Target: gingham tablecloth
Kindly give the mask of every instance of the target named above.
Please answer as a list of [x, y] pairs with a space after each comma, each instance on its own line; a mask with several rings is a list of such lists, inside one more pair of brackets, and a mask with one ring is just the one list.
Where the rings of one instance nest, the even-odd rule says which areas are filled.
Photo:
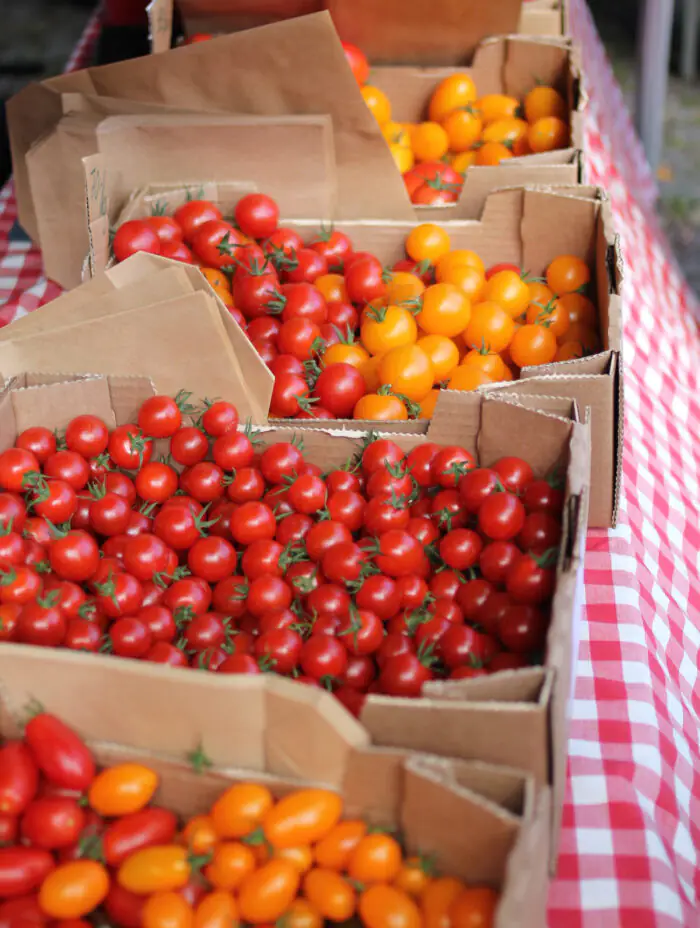
[[[558, 873], [550, 888], [550, 928], [642, 928], [698, 925], [700, 818], [700, 692], [696, 692], [700, 638], [700, 341], [696, 324], [699, 307], [677, 267], [652, 211], [656, 189], [584, 0], [571, 0], [573, 32], [580, 44], [590, 103], [586, 127], [589, 182], [608, 188], [625, 259], [625, 311], [624, 356], [626, 371], [625, 456], [621, 518], [616, 531], [589, 533], [584, 616], [570, 731], [569, 772]], [[40, 254], [26, 242], [17, 227], [12, 186], [0, 191], [0, 305], [1, 326], [57, 296], [61, 290], [43, 276]], [[92, 20], [70, 64], [81, 67], [89, 54], [99, 26]]]

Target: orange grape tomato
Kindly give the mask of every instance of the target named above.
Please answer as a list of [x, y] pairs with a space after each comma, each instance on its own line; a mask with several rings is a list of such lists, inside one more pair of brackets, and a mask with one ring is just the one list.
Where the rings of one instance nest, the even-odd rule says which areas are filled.
[[210, 815], [218, 835], [223, 838], [238, 838], [246, 835], [257, 827], [274, 804], [274, 800], [270, 791], [263, 785], [252, 783], [239, 783], [231, 786], [219, 797], [211, 808]]
[[449, 149], [449, 138], [445, 129], [437, 122], [428, 121], [417, 124], [411, 135], [411, 147], [416, 160], [420, 162], [427, 161], [440, 161]]
[[404, 421], [409, 418], [408, 411], [403, 400], [391, 393], [382, 394], [376, 392], [366, 394], [357, 401], [353, 411], [353, 418], [358, 420], [377, 421]]
[[424, 223], [415, 227], [409, 234], [405, 243], [405, 249], [408, 256], [416, 262], [428, 261], [433, 264], [450, 251], [450, 238], [445, 229], [433, 223]]
[[537, 366], [553, 362], [557, 349], [557, 342], [553, 333], [547, 327], [540, 325], [526, 324], [519, 328], [514, 335], [509, 348], [509, 352], [513, 361], [518, 367]]
[[556, 117], [562, 120], [566, 120], [568, 116], [568, 107], [562, 95], [552, 87], [544, 85], [538, 85], [525, 96], [524, 103], [525, 117], [530, 124], [544, 117]]
[[361, 820], [346, 820], [340, 822], [322, 839], [316, 845], [314, 849], [315, 860], [320, 867], [342, 871], [346, 869], [351, 855], [354, 849], [367, 832], [367, 825]]
[[398, 305], [415, 299], [421, 295], [425, 289], [425, 285], [418, 275], [404, 271], [390, 271], [388, 274], [388, 280], [386, 286], [386, 300], [387, 304]]
[[492, 378], [472, 364], [468, 365], [461, 364], [453, 372], [447, 384], [447, 389], [461, 391], [469, 391], [474, 390], [483, 385], [492, 382]]
[[204, 868], [204, 875], [210, 884], [219, 890], [235, 890], [248, 875], [253, 872], [256, 866], [256, 857], [253, 849], [243, 843], [225, 841], [215, 846], [211, 862]]
[[523, 120], [515, 118], [507, 118], [493, 121], [485, 127], [483, 134], [483, 142], [499, 142], [507, 145], [512, 151], [512, 146], [518, 141], [526, 137], [529, 129], [527, 122]]
[[471, 365], [480, 370], [494, 381], [513, 380], [513, 374], [501, 355], [499, 354], [486, 352], [486, 353], [473, 349], [466, 354], [461, 363], [463, 365]]
[[295, 898], [302, 878], [295, 866], [288, 861], [274, 858], [248, 876], [243, 882], [239, 890], [238, 901], [240, 917], [242, 921], [257, 925], [269, 922], [275, 922], [284, 914]]
[[525, 311], [530, 301], [529, 287], [516, 271], [505, 269], [497, 272], [488, 278], [483, 293], [483, 300], [497, 302], [514, 320]]
[[411, 345], [392, 349], [381, 357], [378, 370], [381, 384], [388, 386], [395, 392], [402, 394], [415, 402], [420, 402], [428, 393], [433, 385], [433, 370], [428, 355], [415, 345]]
[[543, 306], [536, 303], [530, 303], [526, 313], [526, 322], [532, 324], [537, 323], [548, 326], [557, 339], [561, 339], [566, 333], [570, 325], [568, 310], [564, 304], [556, 297]]
[[325, 368], [334, 363], [345, 363], [355, 367], [360, 368], [370, 357], [369, 353], [361, 344], [354, 342], [349, 344], [341, 342], [329, 346], [323, 354], [321, 360], [321, 367]]
[[369, 887], [361, 894], [359, 902], [359, 913], [363, 924], [368, 928], [422, 928], [421, 913], [415, 901], [408, 895], [395, 887], [381, 884]]
[[560, 255], [553, 260], [548, 267], [546, 273], [547, 284], [557, 296], [579, 290], [589, 283], [591, 276], [589, 267], [581, 258], [571, 255]]
[[451, 338], [441, 335], [426, 335], [419, 339], [416, 344], [426, 353], [432, 365], [434, 374], [434, 383], [438, 383], [448, 377], [460, 361], [459, 350], [456, 344]]
[[144, 848], [135, 852], [122, 863], [117, 872], [117, 881], [122, 888], [138, 895], [148, 895], [155, 892], [180, 890], [186, 886], [191, 874], [188, 849], [177, 845], [161, 845]]
[[151, 895], [145, 902], [142, 912], [142, 928], [193, 928], [194, 914], [191, 906], [178, 892], [164, 892]]
[[469, 322], [471, 314], [471, 304], [466, 294], [453, 284], [447, 283], [439, 283], [426, 288], [422, 298], [420, 311], [415, 319], [420, 327], [426, 334], [436, 334], [453, 337], [463, 332]]
[[313, 865], [314, 860], [312, 850], [309, 845], [300, 845], [289, 848], [279, 848], [274, 851], [272, 857], [286, 860], [292, 863], [298, 870], [302, 874], [310, 870]]
[[486, 142], [478, 148], [476, 158], [476, 164], [480, 166], [495, 166], [506, 160], [513, 158], [513, 153], [507, 146], [500, 142], [492, 142]]
[[303, 883], [304, 895], [309, 902], [320, 914], [323, 918], [333, 922], [345, 922], [355, 914], [356, 900], [355, 890], [340, 873], [334, 870], [317, 868], [310, 871], [305, 877]]
[[472, 267], [485, 276], [485, 264], [479, 255], [475, 252], [469, 249], [454, 249], [449, 251], [439, 259], [436, 265], [436, 280], [440, 283], [455, 267], [462, 266]]
[[425, 928], [451, 928], [449, 913], [450, 906], [462, 893], [467, 887], [459, 880], [452, 877], [438, 877], [430, 882], [421, 895], [420, 906]]
[[491, 301], [479, 302], [473, 306], [470, 321], [464, 332], [464, 339], [467, 347], [497, 353], [507, 348], [513, 337], [515, 329], [513, 320], [507, 311], [498, 303]]
[[217, 890], [205, 894], [198, 903], [194, 915], [193, 928], [237, 928], [239, 923], [238, 916], [238, 909], [235, 898], [228, 892]]
[[218, 840], [218, 836], [211, 816], [199, 815], [190, 819], [181, 831], [179, 841], [195, 854], [205, 854], [215, 846]]
[[596, 329], [598, 325], [598, 314], [594, 303], [588, 298], [582, 294], [574, 292], [575, 293], [565, 293], [558, 297], [559, 301], [565, 306], [568, 312], [570, 324], [581, 323], [592, 329]]
[[366, 104], [380, 126], [388, 123], [391, 119], [391, 103], [383, 91], [376, 87], [371, 85], [366, 85], [361, 88], [361, 92]]
[[96, 775], [88, 791], [88, 801], [92, 809], [100, 815], [107, 817], [115, 817], [134, 813], [144, 808], [152, 798], [158, 785], [158, 775], [151, 769], [141, 764], [125, 763], [105, 769]]
[[293, 901], [285, 913], [281, 922], [280, 928], [323, 928], [324, 921], [319, 911], [306, 899], [299, 897]]
[[414, 856], [406, 859], [403, 863], [394, 883], [397, 888], [411, 896], [415, 899], [419, 899], [433, 876], [434, 868], [432, 861], [421, 856]]
[[441, 391], [438, 389], [433, 389], [419, 405], [420, 407], [420, 413], [418, 418], [425, 419], [432, 419], [439, 396]]
[[327, 302], [348, 302], [348, 298], [344, 276], [336, 273], [330, 273], [318, 276], [315, 280], [314, 285], [321, 293]]
[[80, 918], [89, 914], [105, 899], [109, 890], [109, 873], [102, 864], [91, 860], [76, 860], [58, 865], [43, 881], [39, 890], [38, 903], [42, 912], [54, 919], [67, 919]]
[[565, 148], [569, 142], [569, 126], [563, 121], [555, 117], [544, 117], [531, 124], [528, 129], [527, 140], [532, 153], [540, 153]]
[[468, 152], [482, 136], [483, 124], [478, 112], [469, 107], [464, 107], [453, 111], [444, 118], [442, 125], [448, 137], [449, 151], [456, 153]]
[[402, 863], [402, 852], [399, 843], [390, 835], [378, 832], [368, 834], [358, 843], [349, 860], [348, 871], [350, 878], [366, 885], [373, 883], [392, 882], [398, 874]]
[[520, 112], [520, 102], [517, 98], [501, 94], [490, 94], [484, 96], [477, 100], [475, 108], [480, 114], [485, 124], [508, 118], [516, 118]]
[[492, 928], [498, 899], [497, 893], [492, 889], [485, 887], [467, 887], [461, 893], [451, 904], [449, 908], [449, 917], [451, 928]]
[[383, 354], [392, 348], [415, 343], [418, 330], [416, 320], [410, 310], [396, 305], [390, 305], [369, 310], [364, 316], [360, 330], [360, 336], [363, 346], [373, 355]]
[[428, 111], [429, 119], [436, 122], [441, 122], [448, 114], [461, 107], [467, 106], [475, 102], [477, 94], [474, 82], [470, 75], [459, 71], [443, 79], [434, 90], [429, 103]]
[[275, 848], [289, 848], [304, 844], [314, 843], [325, 837], [341, 818], [344, 803], [339, 795], [329, 790], [311, 788], [296, 791], [287, 795], [268, 811], [263, 820], [263, 829], [266, 840]]

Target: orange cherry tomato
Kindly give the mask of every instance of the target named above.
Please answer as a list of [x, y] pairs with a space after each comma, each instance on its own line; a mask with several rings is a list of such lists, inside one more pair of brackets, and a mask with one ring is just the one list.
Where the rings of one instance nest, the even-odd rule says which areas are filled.
[[180, 893], [172, 892], [155, 893], [147, 899], [142, 910], [142, 928], [192, 928], [193, 922], [193, 909]]
[[484, 274], [474, 267], [466, 265], [456, 265], [444, 272], [440, 279], [441, 282], [450, 283], [458, 287], [461, 291], [467, 295], [471, 302], [478, 302], [481, 298], [485, 285], [485, 278]]
[[211, 861], [204, 869], [204, 875], [210, 884], [217, 889], [231, 891], [237, 889], [244, 879], [256, 869], [256, 859], [253, 849], [243, 843], [235, 842], [222, 842], [215, 847]]
[[483, 353], [479, 350], [474, 349], [468, 352], [462, 360], [461, 364], [465, 366], [469, 365], [474, 366], [496, 382], [505, 380], [509, 381], [514, 379], [513, 374], [501, 355], [488, 352]]
[[208, 816], [200, 815], [194, 817], [187, 822], [180, 835], [180, 842], [184, 845], [194, 854], [206, 854], [216, 845], [218, 838], [212, 819]]
[[381, 384], [392, 388], [395, 393], [402, 394], [415, 402], [420, 402], [428, 393], [433, 385], [433, 373], [432, 366], [428, 357], [416, 344], [392, 349], [381, 357], [378, 370]]
[[546, 278], [548, 286], [558, 296], [579, 290], [589, 283], [591, 275], [588, 265], [581, 259], [572, 255], [560, 255], [551, 262], [546, 271]]
[[539, 303], [545, 306], [554, 296], [553, 291], [543, 282], [539, 280], [526, 280], [530, 302]]
[[380, 833], [371, 833], [362, 838], [354, 850], [349, 860], [348, 871], [350, 878], [366, 885], [383, 882], [388, 883], [393, 881], [399, 873], [402, 861], [402, 853], [401, 848], [397, 841], [388, 834]]
[[91, 808], [101, 816], [110, 817], [122, 816], [139, 811], [145, 807], [153, 796], [158, 785], [158, 775], [148, 767], [139, 764], [125, 763], [108, 768], [98, 773], [89, 788], [88, 799]]
[[324, 921], [320, 913], [308, 900], [301, 898], [297, 898], [292, 903], [283, 916], [283, 924], [284, 928], [323, 928]]
[[570, 325], [564, 334], [560, 339], [560, 343], [575, 342], [581, 343], [586, 353], [593, 353], [601, 349], [601, 341], [596, 330], [582, 323], [578, 323]]
[[452, 902], [449, 908], [449, 916], [451, 928], [492, 928], [498, 897], [497, 893], [488, 887], [470, 887], [464, 889], [460, 895]]
[[351, 885], [335, 870], [317, 868], [310, 871], [306, 876], [303, 883], [304, 894], [308, 901], [320, 914], [323, 918], [333, 922], [344, 922], [351, 918], [355, 911], [356, 902], [355, 891]]
[[453, 372], [448, 382], [447, 389], [461, 391], [472, 391], [483, 385], [492, 382], [492, 378], [473, 364], [466, 365], [460, 364]]
[[524, 105], [525, 117], [530, 124], [544, 117], [556, 117], [565, 121], [568, 115], [568, 107], [562, 95], [552, 87], [544, 85], [538, 85], [525, 96]]
[[222, 291], [230, 296], [231, 294], [231, 285], [228, 277], [219, 268], [204, 267], [200, 267], [200, 271], [212, 288], [220, 295]]
[[570, 322], [567, 308], [559, 299], [554, 298], [544, 305], [530, 302], [526, 314], [526, 323], [546, 325], [559, 340], [565, 335], [570, 326]]
[[359, 911], [362, 922], [367, 928], [421, 928], [422, 922], [419, 908], [410, 896], [395, 887], [381, 884], [372, 886], [361, 894], [359, 902]]
[[569, 126], [563, 121], [555, 117], [544, 117], [531, 124], [528, 130], [527, 139], [530, 148], [533, 153], [540, 153], [565, 148], [569, 142]]
[[359, 369], [369, 360], [370, 356], [364, 347], [358, 343], [353, 342], [351, 343], [340, 342], [329, 346], [325, 351], [321, 359], [321, 366], [325, 368], [330, 365], [336, 363], [346, 363]]
[[157, 892], [175, 891], [183, 888], [187, 883], [191, 875], [191, 867], [187, 849], [177, 845], [159, 845], [141, 849], [130, 856], [121, 864], [117, 872], [117, 881], [122, 888], [138, 895], [147, 895]]
[[379, 378], [378, 368], [382, 356], [377, 355], [369, 358], [357, 367], [364, 379], [367, 393], [376, 393], [381, 385]]
[[466, 294], [455, 285], [448, 283], [438, 283], [427, 288], [422, 296], [421, 309], [416, 318], [418, 324], [422, 330], [428, 334], [436, 334], [453, 337], [463, 332], [469, 322], [471, 314], [471, 304]]
[[419, 856], [408, 858], [404, 861], [394, 883], [395, 887], [415, 899], [419, 899], [431, 880], [434, 868], [430, 859]]
[[432, 419], [439, 396], [441, 391], [438, 389], [433, 389], [430, 392], [419, 405], [420, 407], [420, 412], [418, 418], [423, 419]]
[[439, 877], [430, 882], [423, 892], [420, 901], [421, 912], [425, 928], [451, 928], [449, 913], [450, 906], [462, 893], [466, 888], [463, 882], [451, 877]]
[[296, 896], [299, 888], [301, 876], [295, 866], [286, 860], [273, 859], [248, 876], [241, 885], [238, 897], [239, 913], [242, 921], [257, 925], [269, 922], [276, 922], [286, 911]]
[[503, 143], [490, 141], [492, 142], [486, 142], [478, 148], [476, 156], [476, 164], [480, 166], [495, 166], [506, 160], [513, 158], [513, 152]]
[[595, 306], [593, 302], [582, 294], [574, 292], [562, 294], [558, 298], [560, 303], [566, 307], [571, 325], [581, 323], [594, 330], [598, 324], [598, 314]]
[[468, 249], [454, 249], [449, 251], [437, 261], [435, 273], [437, 282], [443, 282], [449, 274], [457, 267], [467, 266], [475, 269], [485, 276], [485, 266], [483, 261], [477, 253]]
[[398, 397], [391, 392], [381, 393], [376, 392], [367, 394], [359, 399], [354, 408], [353, 419], [372, 421], [406, 421], [409, 417], [405, 403]]
[[440, 122], [450, 113], [458, 108], [468, 106], [476, 101], [476, 88], [473, 80], [469, 74], [458, 72], [443, 79], [435, 89], [429, 103], [428, 115], [430, 120]]
[[497, 303], [492, 301], [484, 301], [474, 305], [469, 323], [464, 333], [464, 339], [467, 347], [498, 353], [508, 347], [514, 335], [515, 329], [513, 320], [506, 310]]
[[465, 107], [451, 111], [441, 123], [448, 138], [449, 149], [451, 152], [462, 153], [471, 150], [477, 141], [481, 138], [483, 129], [483, 122], [477, 111], [470, 107]]
[[342, 274], [331, 273], [318, 276], [314, 282], [314, 286], [321, 292], [327, 302], [348, 302], [348, 297], [345, 285], [345, 280]]
[[105, 898], [109, 890], [109, 876], [105, 867], [96, 861], [88, 860], [77, 860], [61, 864], [46, 877], [40, 887], [38, 901], [42, 912], [54, 919], [67, 919], [80, 918], [91, 913]]
[[471, 167], [476, 164], [477, 152], [476, 150], [472, 150], [455, 154], [451, 160], [451, 166], [456, 172], [464, 176], [467, 170]]
[[236, 928], [239, 923], [238, 916], [238, 908], [234, 897], [229, 893], [221, 890], [208, 893], [199, 901], [194, 914], [193, 928]]
[[480, 114], [485, 124], [508, 118], [516, 118], [520, 111], [520, 102], [517, 98], [501, 94], [490, 94], [482, 97], [476, 102], [475, 108]]
[[317, 843], [314, 849], [314, 856], [319, 867], [341, 871], [346, 869], [351, 855], [357, 845], [367, 832], [367, 827], [364, 822], [357, 820], [346, 820], [339, 823], [322, 839]]
[[557, 343], [554, 335], [547, 327], [540, 325], [526, 324], [517, 330], [509, 347], [509, 352], [513, 362], [519, 367], [536, 366], [553, 362], [557, 349]]
[[414, 315], [406, 308], [394, 305], [372, 308], [363, 315], [360, 332], [361, 342], [371, 355], [383, 354], [392, 348], [410, 345], [416, 341], [417, 333], [417, 324]]
[[386, 296], [387, 304], [397, 305], [414, 300], [422, 294], [426, 286], [417, 274], [404, 271], [391, 271], [389, 274], [389, 279], [386, 286]]
[[578, 359], [584, 357], [585, 351], [581, 342], [575, 341], [565, 342], [558, 347], [554, 360], [557, 362]]
[[440, 335], [426, 335], [419, 339], [416, 344], [423, 350], [428, 357], [433, 368], [435, 384], [439, 383], [450, 375], [459, 362], [459, 349], [453, 340], [446, 336]]
[[406, 240], [405, 247], [408, 256], [416, 262], [428, 261], [431, 263], [435, 263], [450, 250], [450, 238], [448, 233], [441, 227], [433, 223], [424, 223], [415, 227], [409, 234]]
[[283, 859], [292, 863], [302, 875], [312, 868], [314, 860], [312, 851], [310, 845], [301, 845], [296, 847], [276, 849], [273, 855], [274, 858]]
[[231, 786], [219, 797], [212, 807], [210, 814], [218, 835], [223, 838], [239, 838], [245, 836], [259, 825], [274, 803], [271, 792], [263, 785], [252, 783], [239, 783]]
[[341, 818], [343, 807], [342, 798], [330, 790], [310, 788], [296, 791], [284, 797], [267, 812], [263, 820], [263, 829], [266, 840], [275, 848], [289, 848], [304, 844], [314, 843], [325, 837]]
[[391, 103], [383, 91], [376, 87], [368, 84], [361, 88], [361, 92], [367, 106], [379, 125], [381, 126], [387, 123], [391, 120]]
[[483, 293], [483, 300], [492, 301], [498, 304], [514, 319], [521, 315], [526, 309], [530, 301], [528, 286], [517, 272], [505, 269], [493, 274], [486, 282]]
[[449, 148], [449, 138], [445, 129], [437, 122], [428, 121], [419, 123], [411, 134], [411, 144], [413, 153], [417, 161], [439, 161], [447, 152]]

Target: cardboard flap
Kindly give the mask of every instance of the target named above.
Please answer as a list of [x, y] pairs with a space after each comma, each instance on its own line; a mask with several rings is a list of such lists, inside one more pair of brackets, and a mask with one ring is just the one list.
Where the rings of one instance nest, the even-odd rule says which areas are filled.
[[148, 17], [150, 49], [153, 54], [164, 52], [170, 49], [172, 37], [173, 5], [173, 0], [151, 0], [146, 7]]
[[89, 244], [88, 258], [90, 266], [90, 273], [93, 275], [105, 269], [110, 258], [109, 219], [107, 212], [107, 174], [104, 157], [99, 154], [94, 154], [82, 159], [85, 176], [86, 209]]

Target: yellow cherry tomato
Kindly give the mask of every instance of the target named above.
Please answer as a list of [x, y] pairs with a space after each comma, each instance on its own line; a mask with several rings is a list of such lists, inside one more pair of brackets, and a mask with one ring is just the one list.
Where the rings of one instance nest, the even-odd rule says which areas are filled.
[[526, 121], [514, 118], [505, 118], [491, 123], [484, 129], [483, 138], [484, 142], [501, 142], [508, 145], [512, 151], [515, 143], [525, 138], [527, 135], [529, 127]]
[[486, 142], [478, 148], [476, 155], [476, 164], [480, 166], [495, 166], [506, 160], [513, 158], [513, 153], [505, 144], [498, 142]]
[[485, 301], [474, 305], [469, 323], [464, 332], [464, 339], [467, 347], [498, 353], [508, 347], [514, 335], [515, 329], [513, 320], [506, 310], [497, 303], [490, 301]]
[[582, 323], [576, 323], [569, 326], [566, 331], [559, 339], [560, 343], [574, 342], [581, 343], [586, 353], [594, 353], [601, 350], [602, 344], [598, 334], [594, 329]]
[[279, 848], [274, 851], [273, 858], [283, 859], [288, 861], [294, 865], [302, 874], [308, 872], [312, 867], [314, 863], [313, 851], [309, 845], [301, 845], [296, 847], [286, 848]]
[[448, 382], [447, 389], [461, 391], [472, 391], [485, 384], [493, 382], [491, 377], [473, 365], [464, 365], [462, 364], [454, 370]]
[[450, 152], [463, 153], [469, 151], [482, 136], [483, 123], [477, 111], [470, 107], [454, 110], [443, 120], [442, 125], [447, 135]]
[[389, 278], [386, 285], [386, 292], [387, 304], [401, 304], [416, 299], [425, 290], [425, 285], [418, 275], [404, 271], [390, 271], [388, 275]]
[[384, 137], [390, 146], [395, 145], [410, 149], [411, 145], [410, 138], [410, 133], [406, 127], [402, 124], [394, 121], [390, 121], [381, 126], [381, 130]]
[[46, 877], [40, 887], [38, 900], [41, 910], [53, 919], [77, 919], [89, 914], [103, 901], [109, 891], [109, 876], [105, 867], [96, 861], [86, 860], [78, 860], [61, 864]]
[[411, 147], [416, 160], [420, 162], [427, 161], [438, 161], [446, 154], [449, 148], [449, 138], [445, 129], [437, 122], [428, 121], [418, 124], [411, 135]]
[[256, 864], [254, 851], [245, 844], [238, 842], [228, 842], [224, 841], [215, 847], [211, 861], [204, 869], [204, 876], [211, 885], [218, 889], [231, 891], [236, 889], [247, 876], [254, 871]]
[[342, 814], [343, 804], [342, 799], [335, 793], [329, 790], [312, 788], [296, 791], [284, 797], [266, 813], [263, 822], [263, 829], [266, 840], [275, 848], [289, 848], [320, 841], [338, 822]]
[[568, 313], [570, 324], [582, 323], [591, 328], [595, 329], [598, 324], [598, 316], [596, 308], [592, 301], [580, 293], [569, 293], [562, 294], [557, 298], [566, 308]]
[[158, 785], [158, 776], [152, 769], [140, 764], [126, 763], [107, 768], [100, 772], [93, 781], [88, 792], [88, 800], [92, 809], [100, 815], [107, 817], [123, 816], [139, 811], [145, 807], [153, 796]]
[[324, 368], [335, 363], [345, 363], [355, 367], [360, 368], [369, 360], [370, 356], [366, 349], [359, 343], [349, 343], [339, 342], [328, 347], [325, 351], [321, 359], [321, 366]]
[[144, 928], [193, 928], [194, 914], [191, 906], [179, 893], [171, 892], [155, 893], [147, 899], [142, 910], [141, 923]]
[[452, 157], [451, 162], [452, 168], [458, 173], [464, 175], [469, 168], [476, 164], [477, 154], [477, 150], [472, 150], [470, 151], [460, 152]]
[[272, 795], [267, 787], [253, 783], [239, 783], [231, 786], [219, 797], [212, 807], [210, 814], [218, 835], [223, 838], [239, 838], [245, 836], [259, 825], [274, 802]]
[[252, 924], [274, 923], [283, 915], [296, 897], [300, 883], [301, 875], [293, 864], [285, 860], [273, 859], [248, 876], [243, 882], [240, 888], [238, 898], [239, 913], [242, 921]]
[[469, 74], [458, 72], [443, 79], [435, 89], [430, 100], [428, 116], [431, 121], [440, 122], [451, 112], [461, 107], [467, 106], [476, 100], [476, 88], [473, 80]]
[[424, 223], [415, 227], [409, 234], [406, 240], [405, 247], [407, 253], [410, 258], [419, 263], [423, 261], [435, 263], [444, 255], [450, 251], [450, 238], [445, 229], [433, 223]]
[[420, 908], [425, 928], [451, 928], [451, 921], [449, 917], [449, 910], [454, 901], [461, 896], [466, 887], [462, 882], [452, 877], [438, 877], [430, 882], [421, 895]]
[[121, 864], [117, 873], [117, 882], [123, 888], [140, 895], [148, 895], [155, 892], [175, 891], [185, 886], [191, 876], [191, 868], [187, 849], [177, 845], [158, 845], [136, 851]]
[[381, 384], [391, 387], [393, 391], [419, 403], [427, 394], [433, 386], [433, 373], [432, 366], [428, 357], [416, 344], [392, 349], [381, 357], [379, 365], [379, 376]]
[[392, 348], [415, 343], [417, 335], [417, 325], [414, 316], [408, 309], [399, 306], [392, 305], [385, 307], [381, 307], [370, 310], [364, 318], [361, 325], [360, 333], [362, 344], [373, 355], [383, 354]]
[[423, 336], [415, 344], [426, 353], [433, 367], [435, 384], [439, 383], [448, 377], [460, 361], [458, 347], [452, 339], [443, 335], [436, 334]]
[[518, 367], [535, 366], [549, 363], [554, 360], [557, 350], [557, 341], [553, 333], [543, 325], [526, 324], [520, 327], [515, 333], [509, 347], [509, 352], [513, 361]]
[[486, 282], [482, 296], [485, 301], [492, 301], [498, 304], [514, 319], [521, 315], [526, 309], [530, 301], [528, 286], [516, 271], [510, 270], [501, 270], [496, 273]]
[[380, 126], [388, 123], [391, 119], [391, 105], [389, 100], [382, 90], [372, 85], [367, 84], [361, 88], [361, 92], [366, 104]]
[[533, 123], [541, 118], [550, 117], [556, 117], [562, 120], [566, 120], [568, 115], [568, 107], [562, 95], [551, 86], [539, 85], [529, 92], [524, 98], [524, 107], [525, 117], [529, 123]]
[[348, 874], [350, 878], [364, 885], [368, 885], [372, 883], [388, 883], [393, 881], [399, 873], [402, 860], [402, 853], [401, 848], [396, 839], [385, 833], [378, 832], [366, 835], [358, 844], [351, 855], [348, 866]]
[[429, 858], [417, 856], [405, 859], [394, 882], [395, 887], [411, 896], [415, 899], [419, 899], [431, 880], [434, 870], [434, 866]]
[[538, 153], [546, 152], [567, 147], [569, 143], [569, 127], [564, 121], [555, 117], [544, 117], [531, 124], [528, 131], [527, 138], [531, 152]]
[[421, 310], [415, 319], [422, 330], [428, 334], [437, 334], [453, 337], [464, 331], [468, 324], [471, 314], [471, 304], [465, 293], [452, 283], [439, 283], [426, 288], [422, 297]]
[[327, 302], [348, 302], [348, 297], [343, 274], [330, 273], [319, 276], [314, 282], [314, 286], [321, 292]]
[[526, 314], [526, 322], [533, 324], [537, 323], [548, 327], [560, 342], [570, 326], [569, 311], [559, 298], [552, 298], [547, 304], [529, 303]]
[[546, 282], [555, 295], [559, 296], [568, 293], [572, 293], [584, 287], [590, 280], [590, 270], [584, 260], [572, 255], [560, 255], [549, 264], [546, 271]]
[[390, 144], [389, 146], [392, 156], [397, 167], [401, 174], [404, 174], [413, 168], [415, 161], [414, 153], [411, 149], [401, 145], [395, 144]]
[[204, 896], [199, 902], [195, 910], [193, 928], [237, 928], [239, 923], [238, 914], [238, 909], [235, 899], [230, 893], [223, 891], [214, 891]]
[[585, 350], [581, 342], [575, 341], [562, 343], [558, 348], [554, 360], [556, 362], [565, 361], [582, 358], [585, 354]]
[[477, 253], [468, 249], [455, 249], [448, 252], [437, 261], [436, 268], [436, 280], [439, 282], [445, 280], [447, 275], [456, 267], [461, 266], [466, 266], [471, 267], [477, 270], [483, 275], [485, 275], [485, 266], [483, 261]]
[[517, 117], [520, 111], [520, 102], [517, 98], [501, 94], [490, 94], [482, 97], [475, 103], [475, 108], [479, 113], [484, 123], [487, 124], [503, 119]]

